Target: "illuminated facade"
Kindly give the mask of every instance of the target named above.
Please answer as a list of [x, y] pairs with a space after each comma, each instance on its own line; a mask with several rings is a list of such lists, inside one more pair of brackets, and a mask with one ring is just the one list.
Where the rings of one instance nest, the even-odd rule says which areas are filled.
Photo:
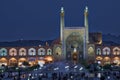
[[48, 58], [46, 57], [51, 57], [53, 60], [53, 56], [51, 55], [53, 55], [51, 47], [49, 46], [40, 47], [36, 46], [37, 47], [12, 47], [14, 48], [10, 47], [0, 48], [0, 55], [1, 53], [0, 58], [0, 65], [2, 65], [2, 64], [11, 66], [16, 65], [20, 65], [18, 66], [22, 65], [22, 62], [27, 61], [29, 62], [29, 64], [33, 65], [37, 63], [42, 60], [46, 60]]
[[[0, 65], [17, 66], [17, 65], [21, 66], [24, 61], [29, 62], [29, 63], [31, 66], [38, 63], [42, 62], [47, 63], [55, 61], [67, 60], [76, 63], [80, 63], [84, 60], [90, 63], [96, 62], [100, 64], [107, 64], [114, 63], [118, 65], [120, 64], [120, 46], [107, 46], [103, 45], [102, 40], [102, 34], [100, 33], [89, 33], [88, 18], [88, 8], [86, 7], [84, 11], [84, 27], [65, 27], [64, 17], [65, 15], [63, 7], [61, 8], [60, 19], [60, 39], [53, 40], [50, 44], [46, 42], [43, 42], [46, 44], [42, 45], [41, 43], [37, 45], [30, 46], [26, 46], [22, 45], [18, 46], [14, 45], [15, 46], [5, 46], [4, 48], [4, 45], [0, 47]], [[19, 41], [20, 43], [21, 45], [21, 41]]]
[[96, 46], [96, 53], [95, 51], [96, 55], [95, 53], [95, 59], [98, 63], [103, 64], [105, 64], [116, 63], [114, 64], [119, 65], [120, 63], [120, 46], [104, 46], [100, 45], [102, 46]]
[[60, 37], [60, 41], [62, 45], [62, 55], [61, 55], [63, 59], [65, 59], [71, 61], [75, 63], [78, 63], [85, 59], [86, 59], [87, 53], [87, 45], [89, 41], [88, 38], [89, 40], [88, 29], [88, 9], [86, 6], [84, 13], [85, 18], [84, 16], [85, 23], [84, 21], [84, 27], [77, 27], [79, 26], [75, 27], [67, 27], [65, 26], [64, 17], [65, 15], [63, 7], [61, 8], [61, 12], [60, 16], [61, 14], [60, 23], [60, 31], [61, 35]]

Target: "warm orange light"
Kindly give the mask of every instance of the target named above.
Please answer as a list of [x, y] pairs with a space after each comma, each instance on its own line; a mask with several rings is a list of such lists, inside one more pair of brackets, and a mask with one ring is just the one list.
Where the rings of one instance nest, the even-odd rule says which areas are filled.
[[45, 59], [48, 61], [53, 61], [52, 57], [46, 57]]
[[95, 59], [98, 60], [102, 60], [103, 58], [99, 56]]

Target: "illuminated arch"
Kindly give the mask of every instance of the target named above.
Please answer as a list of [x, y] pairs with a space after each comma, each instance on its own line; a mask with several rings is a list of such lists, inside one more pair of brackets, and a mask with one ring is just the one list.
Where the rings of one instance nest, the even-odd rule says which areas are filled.
[[110, 48], [109, 47], [105, 47], [104, 49], [103, 47], [103, 55], [110, 55]]
[[11, 48], [9, 51], [9, 55], [12, 56], [16, 56], [17, 54], [17, 50], [15, 48]]
[[120, 58], [118, 57], [114, 57], [113, 59], [113, 63], [120, 64]]
[[45, 49], [44, 48], [40, 48], [39, 50], [38, 48], [38, 55], [45, 55]]
[[20, 48], [19, 51], [19, 55], [22, 56], [26, 56], [26, 49], [24, 48]]
[[0, 56], [7, 56], [7, 49], [5, 48], [1, 48], [0, 51]]
[[28, 52], [28, 55], [35, 56], [36, 55], [36, 51], [35, 48], [30, 48]]
[[36, 57], [30, 57], [29, 56], [28, 61], [31, 67], [32, 66], [36, 64]]
[[103, 58], [99, 56], [95, 58], [97, 59], [96, 60], [98, 64], [102, 64], [101, 63], [103, 59]]
[[104, 64], [110, 64], [111, 59], [109, 57], [105, 57], [103, 60]]
[[95, 58], [97, 59], [95, 60], [101, 60], [99, 61], [103, 60], [103, 58], [99, 56]]
[[7, 66], [7, 59], [5, 58], [1, 58], [0, 61], [0, 65], [4, 65]]
[[14, 66], [17, 65], [17, 59], [15, 58], [10, 58], [9, 60], [9, 64], [10, 66]]
[[50, 56], [46, 56], [45, 59], [45, 61], [52, 62], [53, 60], [54, 59]]
[[93, 47], [89, 47], [88, 49], [88, 53], [89, 55], [93, 55], [94, 54], [94, 50]]
[[62, 49], [60, 47], [56, 47], [55, 52], [56, 55], [61, 55], [62, 53]]
[[113, 55], [120, 55], [120, 49], [118, 47], [114, 47], [116, 48], [113, 48]]
[[28, 60], [25, 59], [27, 58], [20, 58], [18, 61], [18, 65], [22, 65], [23, 62]]
[[101, 55], [101, 49], [99, 48], [97, 48], [96, 53], [97, 55]]
[[52, 51], [49, 47], [49, 49], [47, 49], [47, 55], [52, 55]]

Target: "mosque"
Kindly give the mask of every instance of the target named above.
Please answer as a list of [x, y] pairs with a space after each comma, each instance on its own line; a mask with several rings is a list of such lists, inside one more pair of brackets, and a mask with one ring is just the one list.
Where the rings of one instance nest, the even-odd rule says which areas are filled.
[[14, 66], [16, 65], [21, 66], [23, 62], [28, 62], [31, 66], [37, 64], [41, 62], [46, 63], [66, 60], [70, 61], [74, 63], [82, 63], [80, 62], [85, 61], [88, 63], [92, 63], [96, 62], [103, 65], [106, 64], [116, 63], [114, 64], [119, 65], [120, 65], [120, 46], [118, 45], [107, 45], [103, 44], [102, 39], [102, 33], [97, 32], [95, 33], [89, 33], [88, 14], [88, 7], [85, 7], [84, 14], [84, 26], [82, 27], [77, 27], [75, 26], [71, 27], [67, 27], [66, 28], [64, 19], [65, 13], [64, 14], [64, 9], [62, 6], [60, 14], [60, 38], [53, 40], [46, 41], [32, 40], [21, 40], [13, 42], [1, 42], [0, 45], [0, 66], [3, 65]]

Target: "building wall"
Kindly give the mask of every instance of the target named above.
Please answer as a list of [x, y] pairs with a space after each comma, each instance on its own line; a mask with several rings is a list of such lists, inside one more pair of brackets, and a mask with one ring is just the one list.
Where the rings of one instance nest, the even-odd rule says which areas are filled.
[[[64, 42], [63, 47], [63, 51], [65, 52], [62, 52], [66, 55], [64, 55], [65, 59], [70, 60], [68, 61], [73, 61], [73, 57], [77, 57], [77, 60], [78, 62], [83, 61], [81, 60], [85, 58], [85, 50], [86, 46], [85, 35], [85, 28], [83, 27], [69, 27], [71, 28], [67, 27], [64, 29], [64, 33], [63, 37], [64, 41], [63, 44]], [[74, 53], [74, 49], [76, 49], [76, 53], [75, 54], [77, 55], [72, 54]]]
[[[22, 62], [27, 61], [32, 65], [37, 63], [42, 60], [47, 61], [47, 57], [51, 57], [53, 61], [60, 61], [62, 58], [62, 45], [58, 43], [59, 44], [55, 44], [52, 46], [45, 46], [37, 47], [39, 46], [33, 47], [0, 47], [0, 65], [5, 64], [5, 65], [9, 65], [10, 66], [15, 64], [16, 65], [20, 65], [21, 63]], [[120, 63], [120, 46], [106, 46], [100, 45], [88, 44], [88, 52], [86, 60], [88, 61], [88, 63], [92, 62], [96, 62], [102, 64], [102, 65], [106, 64], [110, 64], [115, 63], [119, 65]]]
[[32, 64], [36, 64], [39, 60], [46, 60], [46, 57], [50, 56], [50, 58], [51, 56], [53, 60], [53, 56], [51, 55], [53, 55], [53, 51], [51, 47], [49, 46], [44, 46], [42, 47], [1, 47], [0, 50], [0, 65], [5, 64], [5, 65], [9, 65], [9, 66], [14, 64], [17, 65], [21, 62], [28, 61], [32, 66]]
[[95, 51], [96, 49], [95, 54], [95, 61], [102, 64], [102, 65], [106, 64], [110, 64], [115, 63], [118, 65], [120, 64], [120, 46], [96, 46], [96, 47]]

